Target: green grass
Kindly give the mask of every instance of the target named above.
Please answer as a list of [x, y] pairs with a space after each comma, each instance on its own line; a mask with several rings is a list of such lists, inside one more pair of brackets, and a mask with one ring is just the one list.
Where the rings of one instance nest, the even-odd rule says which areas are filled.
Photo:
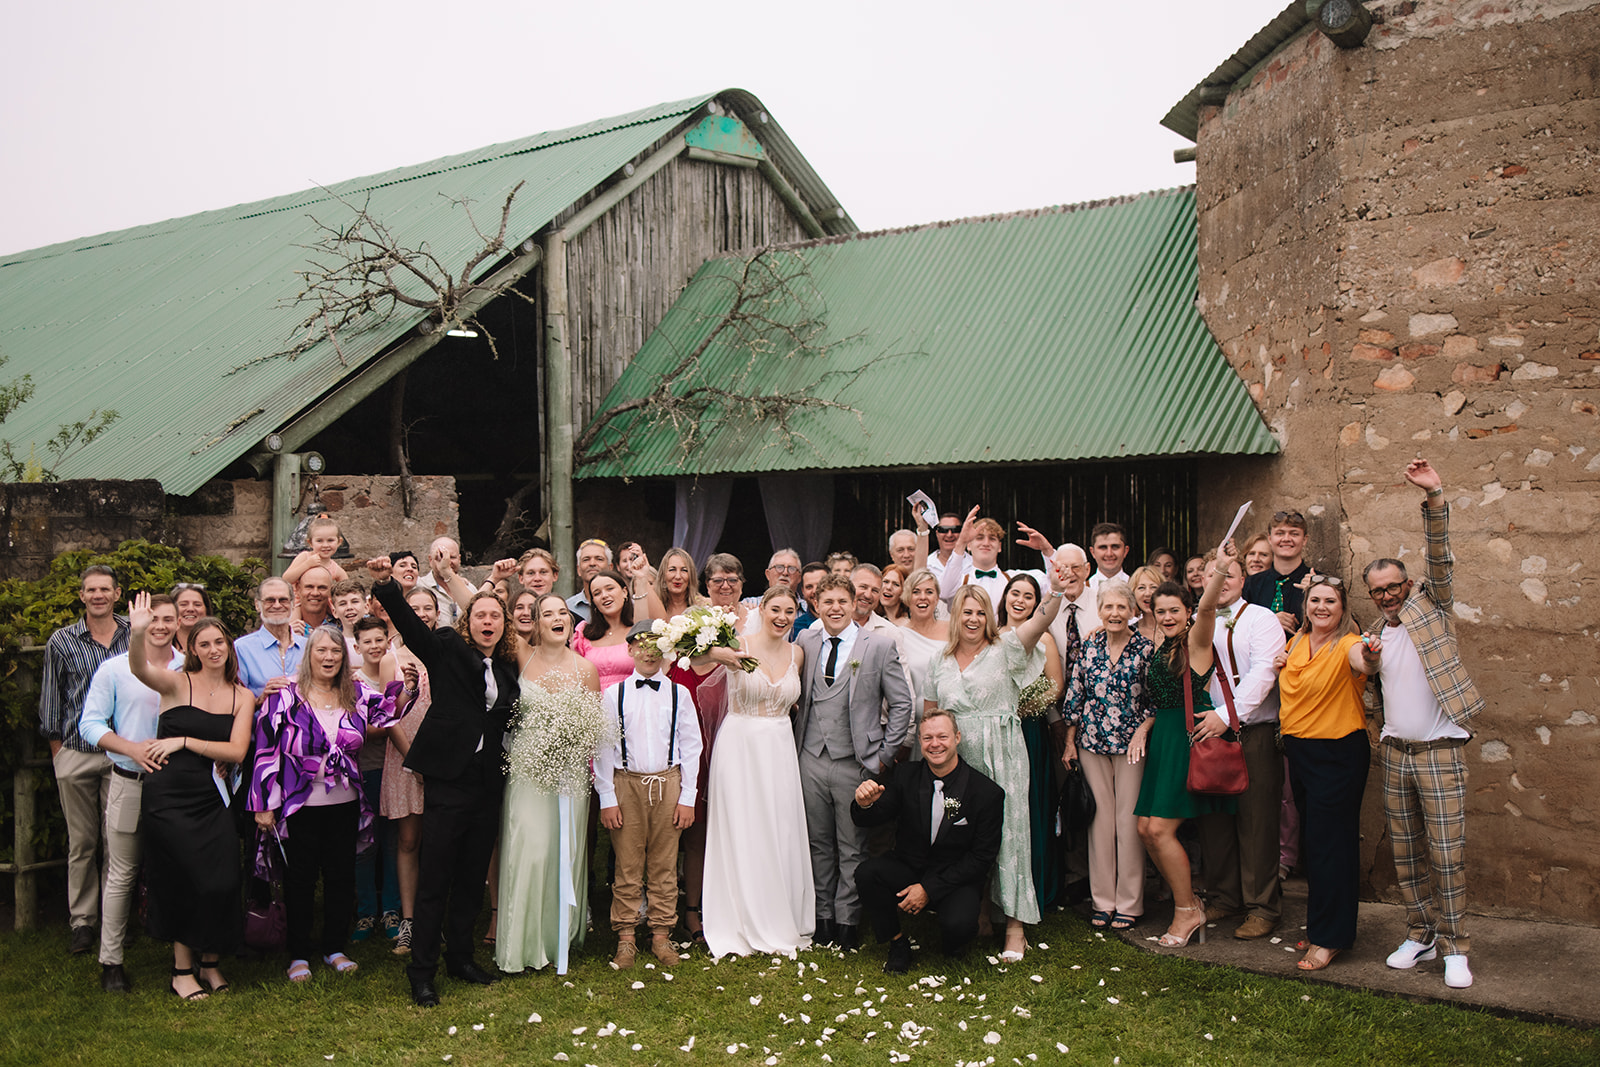
[[[547, 1064], [563, 1053], [571, 1065], [728, 1064], [971, 1064], [1154, 1064], [1592, 1064], [1600, 1060], [1597, 1034], [1250, 974], [1145, 953], [1089, 930], [1080, 917], [1058, 911], [1035, 930], [1036, 947], [1024, 962], [1001, 971], [976, 952], [956, 963], [925, 951], [907, 977], [882, 974], [883, 948], [873, 945], [855, 953], [803, 952], [797, 961], [760, 957], [712, 964], [704, 955], [691, 956], [669, 973], [642, 954], [635, 970], [619, 974], [608, 966], [614, 939], [605, 930], [592, 936], [565, 979], [545, 970], [481, 988], [441, 978], [442, 1007], [415, 1009], [407, 997], [402, 965], [381, 937], [352, 948], [361, 972], [343, 979], [319, 964], [310, 983], [293, 987], [283, 978], [283, 961], [228, 961], [232, 992], [192, 1004], [165, 992], [170, 953], [144, 939], [128, 955], [136, 992], [126, 997], [101, 994], [94, 955], [69, 958], [62, 926], [0, 937], [0, 1062], [23, 1064], [439, 1064]], [[899, 1036], [907, 1021], [923, 1028], [914, 1043]], [[918, 976], [942, 976], [939, 986], [919, 984]], [[911, 932], [933, 933], [925, 922]]]

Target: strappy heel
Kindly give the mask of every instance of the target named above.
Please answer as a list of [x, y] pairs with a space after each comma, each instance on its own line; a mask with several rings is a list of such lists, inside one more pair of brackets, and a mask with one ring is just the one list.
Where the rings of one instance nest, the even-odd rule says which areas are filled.
[[[203, 984], [195, 991], [188, 994], [180, 993], [169, 980], [169, 989], [172, 994], [186, 1001], [193, 1001], [207, 998], [209, 993]], [[186, 969], [172, 968], [170, 972], [173, 978], [184, 976], [196, 977], [196, 983], [200, 984], [196, 972], [196, 968], [192, 966]]]
[[216, 972], [222, 980], [219, 984], [213, 984], [196, 973], [197, 981], [204, 986], [209, 986], [210, 991], [214, 993], [221, 993], [230, 989], [230, 983], [220, 975], [220, 957], [214, 957], [208, 960], [203, 958], [198, 962], [198, 972], [208, 971]]
[[[1157, 944], [1162, 947], [1178, 948], [1187, 946], [1193, 937], [1198, 944], [1204, 944], [1206, 939], [1206, 919], [1203, 905], [1198, 904], [1192, 907], [1174, 906], [1175, 912], [1199, 913], [1200, 921], [1181, 936], [1175, 933], [1172, 927], [1158, 939]], [[1178, 918], [1175, 913], [1174, 926]]]

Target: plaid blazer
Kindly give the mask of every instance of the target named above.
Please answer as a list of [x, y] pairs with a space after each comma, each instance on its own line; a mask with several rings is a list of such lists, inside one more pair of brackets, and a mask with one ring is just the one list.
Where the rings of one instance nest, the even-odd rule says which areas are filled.
[[[1484, 708], [1485, 703], [1461, 663], [1453, 619], [1453, 555], [1450, 549], [1448, 532], [1449, 512], [1448, 503], [1432, 509], [1425, 502], [1422, 507], [1425, 538], [1425, 576], [1401, 608], [1400, 619], [1416, 647], [1431, 688], [1444, 713], [1457, 725], [1467, 730], [1469, 720]], [[1375, 710], [1382, 711], [1382, 696], [1379, 678], [1373, 677], [1369, 689]]]

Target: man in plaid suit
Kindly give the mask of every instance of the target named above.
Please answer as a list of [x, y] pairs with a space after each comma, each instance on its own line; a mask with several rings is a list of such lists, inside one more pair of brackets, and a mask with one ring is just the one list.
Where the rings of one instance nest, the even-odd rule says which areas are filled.
[[1380, 748], [1386, 813], [1400, 889], [1408, 911], [1408, 938], [1386, 959], [1389, 967], [1404, 970], [1444, 953], [1446, 985], [1456, 988], [1470, 987], [1469, 942], [1462, 930], [1465, 895], [1466, 770], [1462, 751], [1471, 734], [1466, 725], [1485, 704], [1462, 665], [1453, 624], [1453, 560], [1448, 537], [1449, 512], [1440, 476], [1424, 458], [1407, 465], [1405, 479], [1424, 490], [1425, 576], [1418, 586], [1397, 558], [1376, 559], [1363, 571], [1369, 593], [1384, 617], [1384, 625], [1367, 634], [1362, 650], [1366, 673], [1376, 676], [1375, 696], [1384, 717]]

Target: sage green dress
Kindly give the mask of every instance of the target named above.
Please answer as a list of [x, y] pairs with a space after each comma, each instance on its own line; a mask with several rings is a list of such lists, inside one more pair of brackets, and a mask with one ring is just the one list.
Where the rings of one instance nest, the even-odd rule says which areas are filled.
[[991, 885], [991, 900], [1009, 917], [1028, 923], [1040, 922], [1040, 910], [1034, 880], [1030, 834], [1030, 760], [1018, 711], [1021, 691], [1043, 672], [1045, 653], [1037, 644], [1032, 653], [1026, 651], [1013, 631], [985, 648], [963, 672], [950, 654], [936, 657], [929, 668], [926, 698], [954, 712], [961, 737], [959, 756], [1005, 789], [1001, 844]]

